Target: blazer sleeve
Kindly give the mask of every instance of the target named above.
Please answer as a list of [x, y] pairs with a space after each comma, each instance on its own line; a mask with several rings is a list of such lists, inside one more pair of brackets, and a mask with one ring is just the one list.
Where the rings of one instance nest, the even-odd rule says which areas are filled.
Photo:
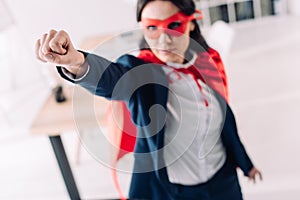
[[71, 78], [66, 74], [61, 66], [57, 66], [58, 73], [66, 80], [79, 85], [86, 89], [93, 94], [105, 97], [112, 100], [126, 100], [126, 97], [122, 97], [117, 95], [113, 96], [113, 91], [119, 79], [126, 73], [135, 65], [141, 64], [133, 61], [135, 57], [129, 55], [125, 55], [119, 58], [116, 62], [112, 62], [104, 58], [97, 55], [81, 51], [84, 55], [89, 68], [87, 72], [82, 78], [76, 79], [74, 74], [74, 79]]
[[225, 121], [221, 137], [227, 151], [227, 154], [229, 158], [233, 159], [234, 163], [242, 170], [245, 176], [248, 176], [250, 171], [253, 167], [254, 166], [246, 151], [246, 150], [240, 139], [238, 135], [235, 119], [232, 111], [230, 107], [227, 105]]

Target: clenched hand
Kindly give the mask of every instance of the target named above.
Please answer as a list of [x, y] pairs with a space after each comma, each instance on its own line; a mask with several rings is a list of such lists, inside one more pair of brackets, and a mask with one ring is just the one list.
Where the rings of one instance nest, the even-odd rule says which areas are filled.
[[62, 66], [70, 72], [75, 75], [80, 71], [86, 71], [83, 68], [83, 64], [85, 63], [85, 59], [83, 54], [75, 49], [72, 43], [68, 34], [64, 31], [49, 30], [49, 33], [44, 34], [41, 38], [37, 40], [36, 45], [35, 52], [37, 59], [43, 62], [47, 63], [51, 63]]

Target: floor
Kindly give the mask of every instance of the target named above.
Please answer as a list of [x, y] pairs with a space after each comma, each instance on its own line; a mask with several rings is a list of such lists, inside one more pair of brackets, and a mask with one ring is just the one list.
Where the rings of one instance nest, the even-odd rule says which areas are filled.
[[[291, 17], [283, 17], [279, 18], [269, 18], [232, 25], [235, 33], [230, 55], [228, 60], [227, 73], [229, 78], [231, 103], [236, 116], [241, 138], [256, 166], [263, 171], [264, 180], [255, 184], [251, 183], [239, 172], [240, 179], [245, 200], [296, 200], [300, 199], [300, 161], [298, 153], [300, 152], [299, 116], [300, 112], [300, 65], [295, 61], [300, 54], [300, 29], [299, 18]], [[19, 122], [17, 127], [13, 124], [9, 124], [6, 115], [0, 112], [1, 129], [0, 142], [0, 199], [15, 200], [32, 200], [49, 199], [64, 200], [69, 199], [47, 136], [32, 136], [27, 132], [28, 125], [41, 105], [48, 92], [45, 92], [33, 100], [26, 102], [16, 111], [9, 113], [9, 119]], [[117, 193], [113, 186], [110, 169], [94, 159], [83, 146], [81, 151], [80, 162], [76, 164], [76, 155], [78, 136], [76, 132], [66, 132], [62, 137], [81, 196], [85, 199], [99, 199], [118, 198]], [[122, 190], [127, 193], [130, 180], [130, 174], [119, 173]], [[91, 134], [86, 141], [92, 143], [97, 140], [97, 134]], [[14, 113], [27, 113], [28, 109], [32, 112], [25, 118]], [[126, 163], [131, 159], [129, 155], [122, 163]], [[107, 151], [104, 147], [100, 147], [102, 151]]]

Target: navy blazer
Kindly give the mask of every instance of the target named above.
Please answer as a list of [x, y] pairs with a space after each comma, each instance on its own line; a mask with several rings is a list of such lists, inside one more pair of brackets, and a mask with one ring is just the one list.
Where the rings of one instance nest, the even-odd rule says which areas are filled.
[[[58, 71], [63, 78], [80, 85], [92, 93], [113, 100], [122, 100], [126, 102], [132, 116], [131, 117], [137, 128], [137, 139], [134, 154], [135, 157], [134, 170], [131, 183], [130, 192], [130, 198], [157, 199], [173, 199], [168, 196], [168, 185], [170, 185], [166, 173], [162, 151], [160, 151], [164, 145], [164, 132], [165, 128], [164, 124], [167, 110], [166, 106], [168, 98], [168, 80], [162, 68], [157, 66], [157, 64], [147, 63], [131, 55], [122, 55], [115, 63], [96, 55], [83, 52], [89, 65], [89, 70], [85, 77], [76, 81], [67, 77], [63, 72], [61, 67], [58, 67]], [[223, 111], [224, 116], [223, 129], [221, 135], [222, 141], [226, 149], [227, 155], [227, 162], [231, 168], [239, 167], [247, 177], [253, 165], [245, 149], [238, 136], [235, 119], [232, 110], [223, 98], [219, 95], [215, 93], [219, 100]], [[216, 184], [221, 181], [215, 181]]]

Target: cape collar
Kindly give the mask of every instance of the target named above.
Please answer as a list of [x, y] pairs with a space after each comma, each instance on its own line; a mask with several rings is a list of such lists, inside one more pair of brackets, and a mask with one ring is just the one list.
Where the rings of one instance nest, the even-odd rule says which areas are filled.
[[142, 49], [137, 57], [148, 63], [152, 63], [159, 64], [167, 65], [176, 68], [187, 68], [194, 64], [196, 62], [197, 56], [196, 52], [192, 51], [190, 51], [191, 57], [190, 55], [191, 59], [188, 62], [183, 64], [171, 62], [166, 62], [168, 63], [163, 62], [158, 58], [156, 57], [152, 51], [148, 49], [144, 49], [143, 51]]

